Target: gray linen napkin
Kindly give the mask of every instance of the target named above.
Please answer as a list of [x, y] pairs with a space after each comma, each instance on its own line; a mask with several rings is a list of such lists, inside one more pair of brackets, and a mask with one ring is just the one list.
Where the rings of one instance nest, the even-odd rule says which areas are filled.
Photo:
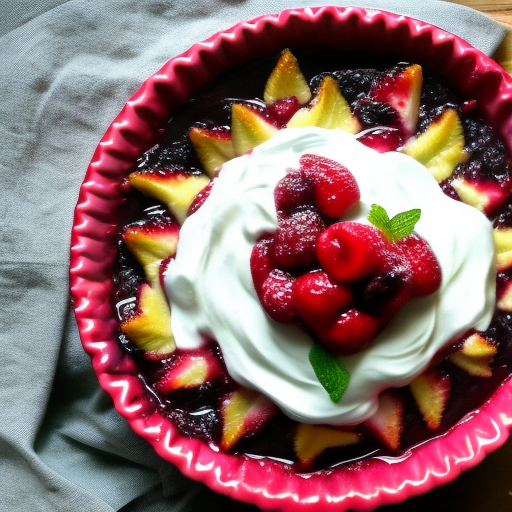
[[[0, 20], [0, 175], [0, 416], [0, 509], [12, 511], [137, 511], [256, 510], [253, 506], [236, 504], [183, 477], [174, 467], [157, 457], [148, 445], [131, 431], [122, 417], [114, 411], [110, 398], [99, 387], [88, 358], [82, 350], [68, 298], [68, 249], [73, 210], [83, 175], [97, 143], [119, 110], [146, 77], [158, 70], [167, 59], [222, 28], [228, 27], [241, 19], [285, 8], [319, 4], [307, 1], [206, 0], [151, 0], [143, 2], [132, 0], [47, 0], [41, 1], [13, 0], [2, 5]], [[504, 36], [501, 27], [473, 10], [435, 0], [424, 0], [420, 3], [373, 1], [353, 4], [382, 8], [423, 19], [459, 34], [490, 55]]]

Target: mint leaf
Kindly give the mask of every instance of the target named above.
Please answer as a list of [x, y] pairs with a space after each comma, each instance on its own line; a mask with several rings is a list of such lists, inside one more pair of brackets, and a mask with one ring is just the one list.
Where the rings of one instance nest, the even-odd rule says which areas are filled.
[[333, 402], [338, 402], [346, 391], [350, 379], [350, 375], [347, 369], [333, 354], [328, 351], [319, 343], [315, 342], [309, 353], [309, 359], [315, 373], [320, 383], [324, 388]]
[[392, 240], [393, 238], [391, 221], [386, 211], [383, 207], [376, 204], [373, 204], [370, 211], [368, 215], [368, 220], [376, 227], [381, 230], [388, 240]]
[[368, 216], [368, 220], [376, 227], [381, 230], [386, 237], [391, 242], [395, 242], [410, 235], [414, 230], [414, 228], [421, 216], [421, 209], [413, 209], [399, 213], [390, 219], [385, 209], [381, 206], [373, 204]]
[[395, 241], [406, 237], [412, 233], [416, 224], [421, 216], [421, 209], [413, 209], [403, 212], [399, 213], [391, 219], [391, 228]]

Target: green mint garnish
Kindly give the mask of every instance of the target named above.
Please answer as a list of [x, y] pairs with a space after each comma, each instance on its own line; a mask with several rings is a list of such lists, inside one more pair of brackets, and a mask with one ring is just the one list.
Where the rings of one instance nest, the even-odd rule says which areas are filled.
[[347, 389], [350, 379], [350, 375], [347, 369], [333, 354], [328, 351], [319, 343], [315, 342], [309, 353], [309, 359], [315, 373], [319, 381], [326, 391], [333, 402], [335, 403], [339, 401]]
[[385, 209], [381, 206], [373, 204], [368, 216], [368, 220], [376, 227], [381, 230], [389, 241], [394, 242], [406, 237], [412, 233], [416, 224], [420, 218], [421, 214], [421, 209], [413, 209], [399, 213], [390, 219]]

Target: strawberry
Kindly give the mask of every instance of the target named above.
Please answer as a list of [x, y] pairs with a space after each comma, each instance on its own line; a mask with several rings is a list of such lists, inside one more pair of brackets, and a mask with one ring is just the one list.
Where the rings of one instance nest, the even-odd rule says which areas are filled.
[[308, 325], [313, 326], [319, 323], [332, 320], [339, 315], [350, 304], [353, 294], [350, 288], [344, 285], [333, 282], [324, 271], [315, 271], [299, 276], [294, 283], [292, 301], [293, 308]]
[[222, 436], [220, 444], [222, 449], [229, 450], [245, 435], [253, 435], [259, 431], [278, 411], [277, 407], [267, 398], [258, 392], [244, 388], [240, 388], [224, 396], [221, 403], [220, 408], [222, 419]]
[[210, 180], [206, 176], [199, 174], [192, 174], [185, 172], [181, 167], [175, 168], [165, 168], [153, 169], [149, 171], [135, 171], [128, 176], [129, 184], [144, 194], [163, 202], [173, 214], [180, 224], [184, 222], [188, 209], [196, 195], [207, 186]]
[[330, 226], [320, 235], [317, 245], [317, 256], [322, 267], [334, 280], [347, 283], [357, 281], [373, 275], [382, 267], [382, 256], [386, 243], [381, 232], [372, 226], [355, 222], [339, 222]]
[[395, 242], [395, 247], [404, 257], [410, 269], [412, 281], [412, 297], [420, 297], [429, 295], [437, 290], [441, 283], [441, 269], [437, 259], [426, 240], [416, 234], [412, 234]]
[[351, 308], [342, 313], [338, 318], [333, 321], [320, 324], [315, 327], [315, 331], [322, 342], [335, 353], [345, 355], [350, 355], [359, 352], [368, 346], [375, 337], [380, 329], [380, 325], [376, 318], [355, 308]]
[[311, 93], [308, 83], [299, 68], [298, 62], [294, 55], [288, 49], [284, 49], [275, 67], [269, 77], [266, 84], [263, 97], [265, 102], [270, 105], [276, 103], [279, 99], [295, 96], [300, 104], [305, 104], [311, 99]]
[[419, 113], [421, 90], [423, 78], [421, 65], [414, 64], [403, 70], [394, 69], [390, 72], [382, 77], [372, 88], [370, 92], [371, 96], [377, 101], [383, 102], [388, 104], [397, 111], [400, 117], [402, 128], [407, 139], [415, 134]]
[[274, 197], [276, 209], [279, 213], [291, 214], [297, 207], [312, 205], [312, 185], [311, 181], [302, 170], [292, 170], [278, 182], [274, 190]]
[[267, 277], [263, 282], [259, 293], [260, 301], [266, 313], [275, 321], [285, 323], [292, 323], [296, 318], [295, 311], [292, 306], [292, 294], [294, 279], [288, 274], [280, 270], [276, 269], [271, 271]]
[[439, 428], [441, 424], [444, 411], [449, 396], [451, 384], [449, 376], [440, 373], [435, 367], [427, 370], [415, 378], [409, 385], [410, 389], [423, 416], [429, 430], [435, 430]]
[[324, 224], [322, 219], [316, 211], [311, 209], [297, 210], [290, 215], [280, 219], [272, 242], [269, 247], [269, 253], [270, 261], [274, 268], [285, 269], [296, 269], [314, 264], [316, 260], [316, 247], [318, 238], [324, 229]]
[[313, 126], [328, 129], [340, 129], [348, 132], [354, 134], [360, 131], [361, 127], [359, 122], [356, 117], [352, 115], [349, 104], [340, 92], [337, 81], [332, 76], [326, 76], [320, 84], [314, 97], [309, 104], [296, 112], [287, 124], [287, 128], [298, 127]]
[[212, 129], [208, 129], [196, 126], [189, 131], [189, 138], [193, 145], [197, 155], [207, 175], [213, 177], [218, 168], [227, 161], [234, 158], [235, 154], [229, 130], [225, 127], [220, 127]]
[[167, 367], [164, 375], [155, 385], [156, 391], [161, 393], [166, 394], [177, 389], [188, 389], [197, 387], [203, 385], [207, 382], [212, 382], [221, 377], [221, 368], [219, 362], [210, 350], [204, 350], [191, 351], [181, 354]]
[[300, 159], [300, 164], [306, 176], [309, 177], [313, 184], [313, 203], [322, 215], [332, 218], [338, 218], [342, 216], [355, 204], [360, 200], [360, 193], [359, 188], [355, 179], [351, 172], [344, 166], [335, 161], [326, 158], [311, 154], [305, 154]]
[[214, 185], [216, 180], [215, 176], [207, 186], [202, 189], [202, 190], [198, 192], [192, 201], [187, 211], [187, 217], [191, 215], [197, 211], [204, 203], [209, 196]]
[[360, 435], [354, 431], [346, 428], [339, 428], [327, 426], [299, 423], [294, 434], [294, 449], [298, 458], [300, 465], [303, 469], [309, 468], [317, 457], [327, 449], [332, 448], [346, 446], [358, 443], [360, 440]]
[[379, 397], [379, 402], [377, 412], [370, 418], [364, 424], [383, 444], [392, 450], [397, 450], [400, 444], [401, 435], [403, 430], [403, 414], [404, 404], [403, 400], [395, 390], [392, 390], [383, 392]]

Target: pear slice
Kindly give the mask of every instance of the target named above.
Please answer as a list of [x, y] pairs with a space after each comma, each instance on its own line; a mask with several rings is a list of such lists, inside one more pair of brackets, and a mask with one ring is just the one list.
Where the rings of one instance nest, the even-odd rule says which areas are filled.
[[500, 287], [497, 304], [497, 307], [503, 311], [512, 312], [512, 281], [507, 281], [504, 285]]
[[234, 104], [232, 108], [231, 133], [234, 151], [237, 156], [243, 155], [255, 147], [268, 140], [277, 132], [278, 128], [264, 119], [255, 109], [243, 104]]
[[223, 420], [221, 446], [225, 450], [230, 450], [244, 435], [252, 435], [258, 432], [278, 411], [277, 407], [268, 398], [256, 391], [245, 388], [240, 388], [230, 393], [222, 399], [221, 408], [221, 415]]
[[197, 155], [207, 175], [212, 178], [219, 167], [226, 162], [234, 158], [235, 154], [230, 134], [227, 129], [219, 129], [211, 130], [196, 126], [189, 131], [189, 137], [193, 145]]
[[149, 222], [143, 225], [135, 224], [131, 225], [125, 228], [122, 234], [122, 237], [130, 251], [143, 268], [147, 279], [154, 288], [159, 285], [160, 277], [160, 266], [162, 261], [170, 257], [175, 255], [179, 234], [179, 228], [176, 223], [154, 222]]
[[409, 385], [411, 391], [428, 428], [431, 430], [435, 430], [440, 427], [444, 411], [450, 392], [450, 380], [448, 376], [440, 373], [436, 368], [427, 370], [415, 378]]
[[449, 356], [448, 360], [461, 368], [473, 376], [482, 377], [488, 377], [492, 376], [492, 370], [490, 366], [497, 351], [496, 346], [491, 343], [478, 333], [474, 333], [465, 340], [460, 350]]
[[314, 461], [325, 449], [330, 448], [341, 447], [356, 444], [360, 439], [360, 435], [357, 433], [348, 429], [337, 428], [327, 426], [299, 423], [295, 431], [294, 440], [294, 448], [300, 464], [302, 468], [309, 468]]
[[298, 62], [294, 55], [286, 48], [282, 53], [275, 67], [271, 73], [267, 81], [264, 92], [264, 101], [268, 104], [272, 104], [279, 100], [287, 97], [294, 96], [298, 99], [300, 104], [306, 104], [311, 98], [311, 92], [307, 82], [299, 67]]
[[173, 214], [181, 225], [184, 221], [189, 207], [196, 195], [209, 184], [210, 179], [206, 176], [198, 174], [192, 174], [179, 170], [163, 168], [150, 171], [136, 171], [130, 174], [128, 178], [129, 184], [144, 194], [163, 202]]
[[498, 228], [493, 230], [494, 243], [496, 255], [496, 264], [498, 270], [503, 270], [512, 266], [512, 228]]
[[464, 162], [470, 155], [464, 151], [465, 144], [462, 124], [456, 111], [452, 109], [446, 109], [439, 118], [434, 121], [423, 133], [416, 138], [411, 139], [405, 146], [402, 151], [426, 166], [439, 183], [450, 177], [458, 164]]
[[171, 316], [169, 307], [165, 295], [160, 287], [154, 288], [145, 282], [139, 287], [138, 294], [137, 309], [134, 315], [123, 321], [120, 325], [121, 330], [136, 346], [142, 350], [150, 352], [155, 352], [159, 354], [169, 354], [175, 351], [176, 347], [173, 334], [171, 328]]
[[451, 185], [457, 193], [460, 199], [465, 203], [476, 208], [486, 214], [488, 214], [500, 206], [505, 200], [509, 192], [502, 188], [499, 183], [489, 180], [485, 182], [476, 182], [470, 181], [460, 175], [452, 181]]
[[407, 139], [415, 134], [419, 116], [421, 92], [423, 80], [422, 67], [418, 64], [414, 64], [401, 71], [394, 70], [381, 78], [372, 88], [370, 94], [375, 100], [386, 103], [398, 112], [404, 133]]
[[320, 84], [315, 96], [308, 106], [304, 107], [296, 112], [287, 124], [287, 128], [314, 126], [329, 129], [340, 129], [353, 134], [358, 133], [361, 129], [360, 124], [356, 117], [352, 115], [349, 104], [340, 92], [337, 81], [332, 76], [326, 76]]

